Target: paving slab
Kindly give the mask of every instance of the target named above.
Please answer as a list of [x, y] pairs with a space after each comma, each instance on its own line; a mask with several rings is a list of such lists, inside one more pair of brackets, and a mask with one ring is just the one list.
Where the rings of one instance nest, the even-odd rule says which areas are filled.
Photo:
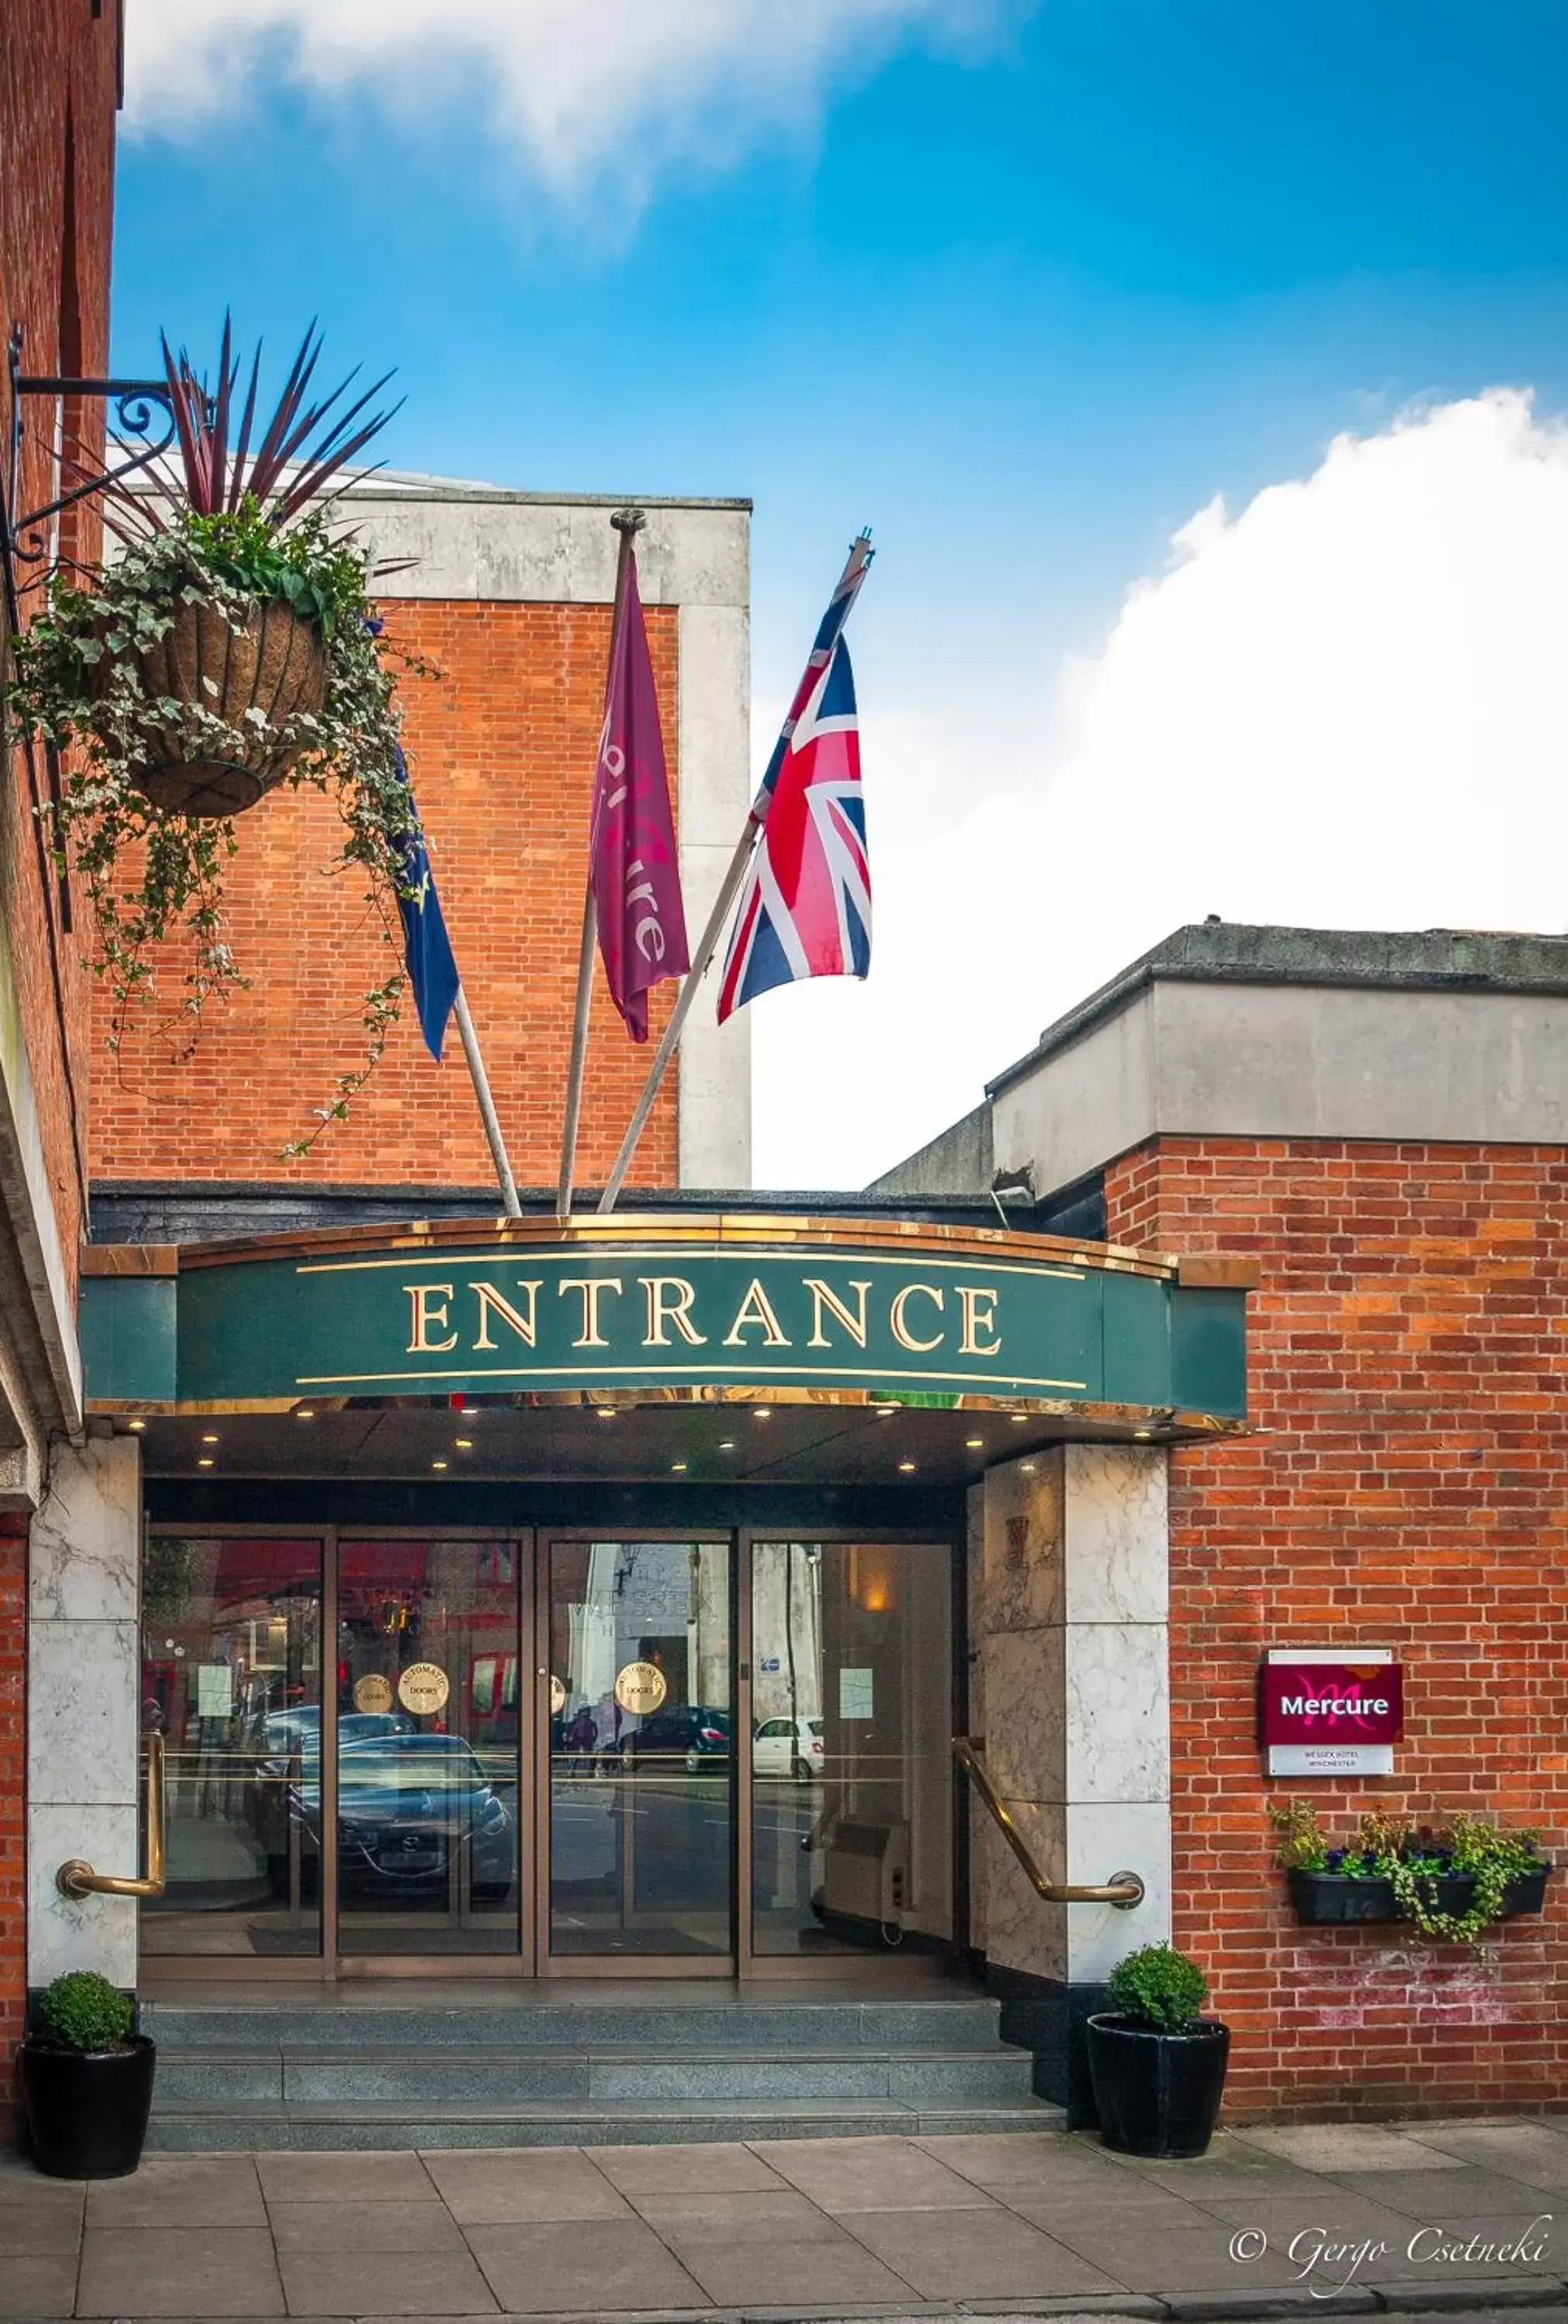
[[261, 2153], [255, 2157], [255, 2165], [267, 2201], [357, 2203], [429, 2200], [434, 2185], [419, 2154], [411, 2152], [323, 2152]]
[[74, 2253], [68, 2255], [29, 2255], [8, 2259], [0, 2270], [0, 2316], [20, 2319], [67, 2319], [73, 2314], [78, 2285], [78, 2262]]
[[1236, 2141], [1317, 2172], [1390, 2169], [1407, 2172], [1422, 2167], [1443, 2168], [1443, 2153], [1425, 2142], [1422, 2128], [1392, 2125], [1330, 2124], [1260, 2127], [1234, 2134]]
[[[586, 2220], [633, 2217], [630, 2202], [587, 2153], [576, 2150], [540, 2149], [503, 2151], [437, 2150], [421, 2156], [433, 2185], [455, 2220], [464, 2225]], [[663, 2160], [686, 2150], [659, 2148], [650, 2152]], [[782, 2188], [782, 2183], [768, 2173], [763, 2183]], [[621, 2153], [638, 2153], [644, 2150], [617, 2150]]]
[[467, 2241], [500, 2305], [512, 2314], [535, 2314], [571, 2309], [609, 2312], [677, 2307], [696, 2309], [709, 2304], [696, 2280], [642, 2220], [632, 2218], [595, 2221], [588, 2230], [576, 2222], [475, 2227], [468, 2230]]
[[972, 2181], [946, 2168], [929, 2153], [903, 2138], [872, 2138], [757, 2143], [752, 2151], [820, 2208], [835, 2215], [859, 2209], [986, 2207], [992, 2200]]
[[279, 2254], [363, 2250], [372, 2255], [445, 2251], [466, 2255], [466, 2248], [460, 2228], [445, 2203], [433, 2198], [429, 2200], [371, 2206], [327, 2202], [272, 2203], [269, 2208], [271, 2230]]
[[1457, 2218], [1510, 2218], [1552, 2209], [1550, 2197], [1507, 2174], [1453, 2162], [1443, 2171], [1422, 2170], [1407, 2173], [1380, 2171], [1359, 2174], [1333, 2173], [1330, 2182], [1423, 2224], [1443, 2223]]
[[629, 2199], [640, 2215], [663, 2240], [686, 2256], [687, 2246], [701, 2241], [736, 2243], [748, 2239], [764, 2245], [844, 2240], [843, 2228], [803, 2195], [784, 2188], [776, 2190], [661, 2193], [638, 2192]]
[[1526, 2185], [1538, 2189], [1568, 2190], [1568, 2138], [1563, 2128], [1545, 2123], [1523, 2122], [1442, 2126], [1426, 2134], [1429, 2144], [1436, 2150], [1462, 2163], [1517, 2178]]
[[693, 2144], [677, 2145], [623, 2145], [588, 2151], [591, 2162], [610, 2183], [623, 2192], [737, 2191], [784, 2189], [787, 2182], [758, 2150], [743, 2144]]
[[114, 2226], [104, 2229], [89, 2226], [83, 2241], [77, 2307], [78, 2317], [172, 2319], [278, 2316], [284, 2312], [283, 2292], [268, 2229], [244, 2226], [224, 2228]]
[[941, 2209], [861, 2210], [846, 2216], [844, 2222], [855, 2237], [927, 2298], [967, 2299], [986, 2297], [1114, 2292], [1125, 2279], [1010, 2211]]
[[373, 2309], [388, 2317], [493, 2316], [500, 2306], [470, 2254], [443, 2251], [385, 2252], [358, 2245], [329, 2254], [318, 2251], [280, 2253], [279, 2264], [291, 2317], [359, 2317]]
[[777, 2303], [788, 2294], [791, 2309], [823, 2304], [841, 2316], [848, 2306], [908, 2310], [913, 2296], [909, 2283], [850, 2236], [841, 2235], [829, 2241], [779, 2243], [703, 2241], [683, 2248], [682, 2257], [707, 2299], [722, 2308], [743, 2307], [751, 2316], [760, 2303]]
[[86, 2225], [88, 2230], [167, 2227], [204, 2232], [226, 2227], [266, 2227], [267, 2217], [254, 2162], [250, 2156], [203, 2157], [154, 2155], [145, 2158], [136, 2172], [125, 2178], [92, 2181], [86, 2190]]

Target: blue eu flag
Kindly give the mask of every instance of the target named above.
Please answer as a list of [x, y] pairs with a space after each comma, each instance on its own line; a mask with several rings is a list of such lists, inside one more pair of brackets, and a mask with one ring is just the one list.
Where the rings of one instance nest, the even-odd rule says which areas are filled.
[[[433, 1058], [439, 1062], [447, 1023], [456, 1001], [459, 980], [422, 835], [414, 837], [405, 850], [402, 864], [402, 887], [410, 892], [400, 893], [398, 900], [404, 937], [405, 958], [424, 1038]], [[399, 772], [408, 784], [407, 766], [400, 747], [396, 757]]]

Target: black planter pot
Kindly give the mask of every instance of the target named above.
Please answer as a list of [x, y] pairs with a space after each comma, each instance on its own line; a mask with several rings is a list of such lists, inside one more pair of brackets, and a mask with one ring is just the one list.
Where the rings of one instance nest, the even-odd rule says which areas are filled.
[[156, 2051], [151, 2038], [137, 2034], [115, 2050], [83, 2052], [30, 2035], [17, 2049], [19, 2080], [33, 2159], [43, 2174], [69, 2179], [107, 2179], [134, 2173], [141, 2159], [152, 2096]]
[[[1298, 1921], [1308, 1926], [1329, 1926], [1400, 1923], [1403, 1919], [1390, 1882], [1381, 1878], [1290, 1870], [1287, 1876], [1288, 1894]], [[1545, 1864], [1510, 1883], [1503, 1896], [1501, 1917], [1511, 1917], [1541, 1913], [1552, 1866]], [[1474, 1893], [1474, 1879], [1471, 1875], [1446, 1875], [1435, 1880], [1435, 1909], [1456, 1917], [1469, 1910]]]
[[1179, 2035], [1151, 2031], [1113, 2013], [1092, 2015], [1087, 2022], [1088, 2056], [1096, 2107], [1104, 2144], [1120, 2151], [1149, 2158], [1192, 2159], [1206, 2152], [1217, 2120], [1228, 2061], [1230, 2029], [1217, 2021], [1204, 2020], [1194, 2032]]

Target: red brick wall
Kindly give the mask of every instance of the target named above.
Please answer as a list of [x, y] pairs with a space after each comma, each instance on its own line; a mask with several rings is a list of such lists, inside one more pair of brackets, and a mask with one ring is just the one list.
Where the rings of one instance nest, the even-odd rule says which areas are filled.
[[[1231, 2116], [1383, 2115], [1560, 2106], [1568, 2080], [1568, 1874], [1541, 1919], [1508, 1923], [1486, 1950], [1425, 1944], [1404, 1930], [1306, 1931], [1287, 1912], [1264, 1804], [1306, 1793], [1338, 1827], [1373, 1803], [1432, 1822], [1460, 1808], [1536, 1825], [1561, 1862], [1568, 1849], [1568, 1404], [1562, 1392], [1568, 1312], [1564, 1212], [1568, 1157], [1562, 1148], [1163, 1139], [1108, 1173], [1111, 1237], [1178, 1250], [1257, 1254], [1263, 1277], [1250, 1309], [1253, 1438], [1172, 1459], [1171, 1554], [1176, 1940], [1203, 1962], [1234, 2041], [1227, 2103]], [[1347, 1784], [1265, 1781], [1253, 1739], [1254, 1672], [1267, 1645], [1390, 1645], [1406, 1665], [1407, 1732], [1392, 1777]]]
[[[252, 988], [208, 1009], [192, 1055], [167, 1002], [142, 1013], [116, 1061], [104, 1060], [95, 1092], [91, 1162], [95, 1177], [482, 1185], [493, 1175], [455, 1029], [439, 1067], [428, 1056], [409, 1001], [383, 1059], [344, 1123], [330, 1126], [303, 1161], [278, 1158], [361, 1056], [360, 998], [401, 960], [365, 907], [356, 876], [322, 877], [338, 843], [336, 808], [317, 792], [280, 790], [242, 817], [228, 877], [229, 937]], [[475, 1021], [519, 1184], [555, 1185], [579, 942], [590, 787], [603, 713], [609, 607], [408, 600], [388, 603], [389, 636], [438, 665], [440, 678], [404, 680], [411, 765], [442, 905]], [[629, 1042], [596, 973], [578, 1175], [585, 1183], [607, 1174], [651, 1053]], [[675, 795], [677, 615], [672, 608], [649, 608], [647, 622]], [[636, 1183], [669, 1185], [677, 1176], [674, 1070], [638, 1151]], [[653, 993], [650, 1037], [658, 1038], [676, 987], [667, 982]], [[177, 1003], [183, 956], [160, 969]]]
[[[106, 371], [115, 94], [115, 11], [111, 5], [95, 19], [88, 0], [29, 0], [0, 10], [0, 337], [16, 321], [23, 327], [23, 371], [54, 375], [65, 364], [91, 374]], [[88, 1055], [88, 987], [82, 948], [61, 931], [52, 878], [41, 874], [32, 798], [23, 753], [12, 748], [0, 770], [0, 912], [16, 982], [27, 1055], [40, 1108], [45, 1162], [68, 1268], [74, 1272], [81, 1221], [79, 1177], [71, 1130], [75, 1111], [84, 1148]], [[24, 509], [52, 498], [50, 406], [30, 403], [20, 497]], [[98, 543], [91, 519], [69, 528], [65, 544], [90, 556]], [[0, 373], [0, 440], [8, 441], [12, 418], [6, 378]], [[101, 407], [78, 416], [86, 437], [101, 429]], [[33, 595], [23, 596], [24, 620]]]

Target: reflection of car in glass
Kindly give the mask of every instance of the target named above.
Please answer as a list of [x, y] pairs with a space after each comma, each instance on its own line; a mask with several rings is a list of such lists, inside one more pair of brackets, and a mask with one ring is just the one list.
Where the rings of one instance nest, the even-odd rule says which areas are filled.
[[721, 1773], [732, 1749], [730, 1712], [706, 1706], [688, 1706], [664, 1710], [643, 1717], [639, 1727], [623, 1738], [622, 1759], [629, 1773], [646, 1766], [657, 1772]]
[[754, 1775], [760, 1777], [808, 1781], [820, 1778], [823, 1771], [823, 1722], [821, 1719], [780, 1717], [761, 1721], [755, 1729], [752, 1745]]
[[[504, 1899], [516, 1875], [513, 1821], [469, 1744], [460, 1737], [401, 1730], [339, 1743], [337, 1833], [340, 1878], [347, 1886], [389, 1892], [446, 1888], [454, 1860], [476, 1898]], [[298, 1781], [289, 1784], [288, 1812], [300, 1822], [309, 1852], [319, 1849], [320, 1758], [305, 1759]]]

